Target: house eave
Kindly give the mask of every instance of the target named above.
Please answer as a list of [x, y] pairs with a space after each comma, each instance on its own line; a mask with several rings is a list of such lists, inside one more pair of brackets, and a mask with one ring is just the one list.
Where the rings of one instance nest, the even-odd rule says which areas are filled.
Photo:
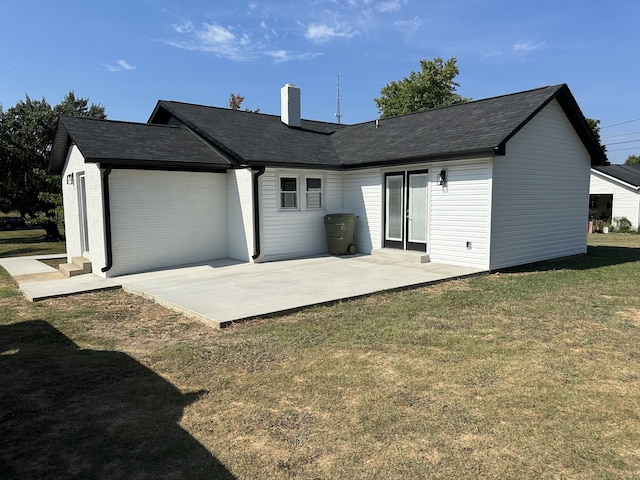
[[137, 160], [133, 161], [129, 159], [99, 158], [85, 158], [85, 162], [99, 164], [101, 168], [108, 168], [124, 170], [142, 170], [171, 171], [224, 173], [231, 167], [220, 165], [209, 165], [200, 163], [188, 162], [172, 162], [152, 160]]
[[604, 179], [608, 180], [635, 191], [640, 191], [640, 186], [635, 185], [628, 183], [613, 176], [599, 171], [592, 168], [591, 173]]

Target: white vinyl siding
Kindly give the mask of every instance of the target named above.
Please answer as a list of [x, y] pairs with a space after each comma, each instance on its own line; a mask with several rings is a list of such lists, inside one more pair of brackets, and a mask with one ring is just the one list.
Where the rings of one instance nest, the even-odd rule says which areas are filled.
[[[327, 246], [324, 225], [324, 215], [342, 210], [342, 172], [310, 170], [284, 170], [268, 168], [260, 178], [261, 192], [261, 256], [259, 260], [274, 260], [327, 253]], [[280, 181], [283, 178], [298, 178], [297, 185], [299, 208], [289, 210], [281, 208]], [[306, 208], [305, 187], [307, 178], [322, 178], [324, 195], [324, 208]]]
[[[78, 199], [78, 173], [84, 172], [86, 187], [88, 237], [90, 248], [90, 252], [84, 252], [92, 262], [93, 273], [101, 274], [100, 269], [105, 266], [104, 229], [101, 172], [96, 164], [84, 164], [84, 158], [77, 147], [73, 145], [70, 149], [61, 177], [62, 181], [63, 201], [65, 216], [65, 233], [67, 257], [69, 263], [73, 257], [82, 256], [80, 223]], [[73, 184], [67, 184], [67, 177], [73, 173]]]
[[[491, 196], [490, 173], [490, 159], [480, 159], [470, 162], [458, 163], [454, 161], [440, 164], [429, 165], [431, 185], [429, 222], [428, 253], [432, 262], [480, 268], [488, 268], [489, 258], [490, 200]], [[446, 185], [439, 185], [439, 175], [442, 169], [446, 169]]]
[[491, 270], [586, 252], [586, 245], [589, 187], [590, 157], [558, 103], [554, 100], [516, 134], [506, 145], [506, 156], [495, 156], [493, 167], [493, 184], [491, 248]]
[[107, 275], [111, 276], [165, 267], [228, 257], [227, 210], [227, 174], [207, 173], [125, 170], [113, 170], [109, 179], [111, 203], [113, 266]]
[[253, 228], [253, 182], [251, 170], [245, 169], [227, 171], [227, 199], [228, 233], [228, 257], [243, 261], [250, 261], [253, 254], [254, 245]]
[[372, 169], [344, 172], [344, 205], [343, 212], [357, 215], [355, 238], [358, 253], [369, 253], [373, 250], [382, 247], [382, 218], [383, 212], [382, 197], [383, 199], [380, 169]]
[[609, 177], [603, 175], [596, 171], [592, 171], [590, 178], [590, 194], [613, 195], [612, 214], [613, 218], [625, 217], [633, 224], [633, 228], [637, 228], [640, 224], [640, 191]]

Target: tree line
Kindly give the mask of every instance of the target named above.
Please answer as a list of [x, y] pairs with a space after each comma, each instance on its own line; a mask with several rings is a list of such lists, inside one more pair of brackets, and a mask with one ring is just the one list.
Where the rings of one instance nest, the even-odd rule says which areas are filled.
[[14, 106], [5, 110], [0, 106], [0, 212], [17, 212], [22, 216], [30, 217], [32, 222], [41, 222], [51, 236], [60, 236], [56, 227], [62, 218], [61, 176], [48, 174], [49, 157], [53, 144], [58, 120], [61, 115], [105, 119], [106, 115], [104, 106], [97, 104], [89, 104], [89, 99], [76, 97], [74, 91], [69, 91], [61, 102], [53, 106], [48, 103], [44, 97], [40, 100], [31, 99], [28, 95]]

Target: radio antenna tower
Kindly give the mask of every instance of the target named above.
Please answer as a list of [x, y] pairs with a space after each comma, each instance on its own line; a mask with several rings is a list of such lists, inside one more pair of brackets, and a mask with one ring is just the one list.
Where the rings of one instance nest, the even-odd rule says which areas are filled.
[[342, 116], [340, 108], [340, 76], [338, 73], [337, 78], [337, 110], [335, 114], [334, 114], [337, 119], [337, 123], [340, 124], [341, 122], [341, 116]]

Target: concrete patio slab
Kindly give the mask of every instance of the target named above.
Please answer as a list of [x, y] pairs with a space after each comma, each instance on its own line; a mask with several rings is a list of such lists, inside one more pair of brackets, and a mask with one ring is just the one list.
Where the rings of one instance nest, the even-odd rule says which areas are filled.
[[409, 288], [480, 273], [479, 269], [431, 263], [423, 264], [391, 261], [366, 255], [344, 257], [327, 256], [256, 264], [243, 263], [228, 259], [213, 261], [208, 263], [104, 279], [90, 274], [68, 278], [59, 276], [55, 279], [55, 269], [38, 261], [40, 257], [0, 258], [0, 263], [17, 281], [26, 298], [33, 301], [91, 291], [122, 288], [131, 293], [153, 300], [162, 305], [216, 327], [224, 327], [234, 322], [296, 310], [305, 307], [359, 297], [381, 291]]
[[254, 264], [226, 264], [222, 262], [119, 277], [115, 280], [121, 283], [125, 290], [156, 301], [182, 313], [202, 320], [217, 327], [223, 327], [233, 322], [295, 310], [304, 307], [358, 297], [380, 291], [406, 288], [481, 273], [480, 269], [437, 264], [394, 263], [365, 255], [346, 257], [320, 257]]

